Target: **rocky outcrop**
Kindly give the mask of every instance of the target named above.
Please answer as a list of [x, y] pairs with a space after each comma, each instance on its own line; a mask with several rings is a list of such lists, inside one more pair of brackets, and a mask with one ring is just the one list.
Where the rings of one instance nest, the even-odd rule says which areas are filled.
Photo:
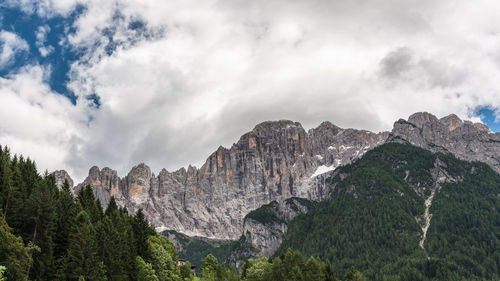
[[407, 121], [401, 119], [394, 124], [390, 141], [396, 141], [403, 140], [408, 142], [413, 145], [435, 152], [451, 153], [458, 158], [469, 161], [478, 161], [487, 163], [496, 171], [500, 173], [500, 133], [491, 133], [488, 127], [481, 123], [473, 123], [470, 121], [463, 121], [457, 116], [453, 114], [439, 119], [430, 113], [425, 112], [421, 113], [416, 113], [410, 116]]
[[188, 235], [221, 239], [237, 239], [245, 230], [244, 218], [249, 212], [275, 200], [279, 202], [292, 197], [300, 197], [315, 201], [323, 200], [330, 195], [325, 181], [335, 168], [353, 162], [369, 150], [388, 141], [405, 142], [433, 151], [450, 152], [463, 159], [482, 161], [492, 166], [496, 171], [500, 172], [500, 133], [492, 134], [484, 125], [461, 120], [457, 116], [452, 115], [439, 119], [428, 113], [416, 113], [406, 120], [401, 119], [395, 123], [392, 132], [375, 133], [362, 130], [342, 129], [326, 121], [306, 133], [300, 123], [286, 120], [260, 123], [229, 148], [219, 147], [199, 169], [191, 166], [171, 172], [164, 169], [156, 176], [145, 163], [134, 167], [126, 177], [120, 179], [113, 169], [92, 167], [86, 180], [76, 187], [75, 191], [89, 183], [97, 196], [105, 206], [113, 194], [118, 203], [132, 212], [142, 208], [150, 222], [160, 230], [171, 229]]
[[275, 201], [263, 206], [256, 210], [249, 213], [244, 220], [244, 231], [243, 229], [244, 240], [250, 243], [256, 251], [253, 257], [272, 256], [280, 245], [286, 233], [288, 224], [294, 217], [300, 214], [305, 213], [315, 206], [315, 202], [300, 198], [293, 197], [280, 202]]
[[56, 180], [56, 185], [61, 189], [65, 181], [67, 180], [69, 184], [70, 188], [73, 188], [74, 183], [72, 179], [69, 175], [65, 170], [57, 170], [53, 172], [52, 173]]
[[237, 239], [243, 232], [245, 215], [263, 205], [275, 200], [281, 201], [294, 196], [319, 201], [328, 196], [325, 184], [326, 177], [337, 166], [348, 163], [358, 158], [368, 150], [384, 142], [389, 133], [376, 134], [371, 132], [351, 129], [342, 129], [326, 121], [316, 128], [306, 132], [299, 123], [285, 120], [273, 122], [265, 122], [258, 125], [251, 131], [244, 135], [230, 148], [219, 147], [206, 161], [200, 169], [191, 166], [172, 172], [162, 170], [156, 177], [144, 163], [134, 167], [125, 178], [119, 179], [114, 171], [108, 168], [100, 170], [96, 167], [91, 168], [88, 178], [77, 189], [89, 183], [96, 191], [96, 195], [105, 206], [110, 199], [105, 192], [116, 197], [117, 202], [126, 207], [133, 213], [141, 207], [150, 221], [159, 229], [172, 229], [189, 235], [223, 239]]
[[73, 189], [73, 193], [76, 195], [80, 189], [87, 185], [89, 185], [93, 188], [95, 197], [99, 199], [104, 208], [108, 205], [111, 196], [115, 196], [117, 200], [122, 198], [122, 194], [123, 193], [119, 192], [120, 188], [120, 179], [118, 176], [116, 171], [106, 167], [101, 170], [96, 166], [93, 166], [89, 171], [89, 175], [82, 183], [78, 185]]

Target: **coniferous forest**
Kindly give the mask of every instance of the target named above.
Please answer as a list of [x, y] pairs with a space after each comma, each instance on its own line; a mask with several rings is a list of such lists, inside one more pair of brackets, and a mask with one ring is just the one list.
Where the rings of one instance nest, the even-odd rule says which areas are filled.
[[[298, 216], [290, 224], [285, 238], [277, 253], [283, 253], [290, 247], [309, 255], [332, 261], [337, 272], [342, 273], [355, 265], [369, 280], [499, 280], [500, 264], [500, 176], [485, 163], [461, 161], [449, 154], [437, 154], [409, 145], [390, 143], [378, 147], [366, 153], [359, 161], [339, 168], [335, 176], [330, 179], [330, 185], [334, 186], [330, 200], [323, 201], [306, 214]], [[421, 248], [424, 207], [424, 198], [428, 198], [433, 187], [436, 191], [430, 211], [432, 220], [425, 240]], [[444, 182], [437, 186], [432, 173]]]
[[[197, 270], [193, 270], [189, 262], [179, 258], [175, 247], [168, 239], [158, 234], [145, 218], [141, 210], [131, 215], [112, 198], [104, 211], [90, 186], [82, 188], [74, 197], [67, 182], [58, 189], [55, 178], [47, 173], [40, 175], [34, 162], [28, 158], [12, 155], [6, 147], [0, 148], [0, 280], [215, 280], [433, 280], [499, 280], [500, 256], [500, 176], [483, 163], [461, 161], [448, 154], [436, 154], [408, 145], [392, 143], [375, 148], [353, 164], [340, 167], [328, 181], [332, 191], [331, 198], [315, 205], [308, 213], [297, 216], [288, 226], [288, 231], [281, 246], [273, 257], [246, 260], [238, 271], [235, 267], [228, 268], [225, 261], [217, 260], [215, 248], [200, 249], [200, 253], [208, 253]], [[422, 230], [425, 198], [429, 197], [433, 188], [436, 193], [431, 207], [432, 221], [424, 242]], [[448, 178], [437, 185], [435, 177]]]
[[[60, 190], [53, 176], [47, 173], [40, 175], [33, 160], [20, 156], [12, 155], [7, 147], [0, 147], [0, 280], [76, 280], [80, 281], [123, 280], [151, 281], [218, 280], [338, 280], [331, 264], [312, 258], [305, 259], [298, 251], [289, 250], [280, 257], [247, 260], [239, 274], [233, 266], [230, 270], [209, 253], [204, 259], [196, 277], [188, 261], [180, 263], [174, 245], [155, 231], [145, 218], [141, 210], [134, 214], [129, 214], [126, 209], [118, 206], [112, 197], [106, 211], [102, 209], [100, 202], [96, 199], [90, 186], [81, 189], [75, 197], [66, 181]], [[344, 276], [346, 280], [364, 280], [361, 273], [353, 269]]]

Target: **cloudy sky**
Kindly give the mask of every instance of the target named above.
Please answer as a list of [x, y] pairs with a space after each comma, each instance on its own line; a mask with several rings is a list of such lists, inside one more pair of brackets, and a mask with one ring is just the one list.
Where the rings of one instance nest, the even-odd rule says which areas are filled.
[[218, 1], [166, 0], [4, 0], [0, 5], [0, 144], [9, 146], [13, 152], [28, 155], [35, 160], [41, 170], [67, 169], [78, 182], [83, 179], [92, 165], [113, 167], [123, 176], [135, 163], [146, 162], [157, 172], [164, 167], [171, 171], [189, 164], [200, 165], [208, 155], [220, 145], [229, 146], [258, 123], [265, 120], [290, 119], [301, 122], [307, 130], [326, 120], [343, 127], [363, 128], [375, 131], [390, 130], [394, 121], [418, 111], [429, 111], [440, 117], [453, 112], [466, 119], [482, 120], [494, 131], [500, 131], [500, 4], [497, 0], [417, 0], [222, 0]]

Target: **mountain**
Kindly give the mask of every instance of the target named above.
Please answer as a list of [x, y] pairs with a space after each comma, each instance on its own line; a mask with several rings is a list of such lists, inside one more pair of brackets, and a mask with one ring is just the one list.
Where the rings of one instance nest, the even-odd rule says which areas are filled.
[[213, 255], [220, 261], [229, 267], [234, 266], [239, 269], [245, 261], [251, 258], [267, 257], [272, 256], [280, 245], [287, 231], [288, 224], [296, 215], [304, 214], [316, 206], [317, 202], [297, 197], [293, 197], [282, 201], [273, 201], [270, 203], [262, 206], [246, 215], [244, 219], [244, 229], [243, 233], [238, 240], [227, 240], [211, 239], [203, 237], [191, 237], [181, 233], [171, 230], [167, 230], [161, 233], [174, 243], [179, 252], [179, 256], [184, 259], [188, 260], [195, 266], [200, 267], [202, 263], [202, 259], [209, 254]]
[[96, 195], [105, 205], [112, 194], [120, 205], [125, 206], [132, 212], [142, 208], [149, 220], [159, 229], [172, 229], [189, 235], [223, 239], [237, 239], [243, 232], [245, 215], [263, 205], [276, 200], [280, 201], [295, 196], [318, 201], [323, 199], [328, 193], [324, 188], [325, 173], [330, 172], [336, 167], [357, 158], [370, 149], [384, 142], [389, 133], [379, 133], [350, 129], [342, 129], [328, 122], [306, 132], [299, 123], [284, 120], [275, 122], [265, 122], [258, 125], [250, 132], [242, 136], [239, 141], [229, 149], [221, 147], [211, 155], [200, 169], [190, 166], [187, 170], [183, 168], [174, 172], [169, 172], [164, 169], [156, 176], [152, 174], [149, 167], [142, 163], [134, 167], [125, 178], [119, 178], [113, 169], [92, 167], [86, 180], [75, 188], [75, 191], [88, 184], [92, 186]]
[[123, 178], [118, 177], [117, 172], [109, 168], [92, 167], [84, 182], [75, 187], [75, 191], [88, 184], [92, 186], [96, 197], [106, 205], [111, 195], [115, 197], [118, 204], [127, 207], [132, 213], [142, 207], [147, 218], [160, 230], [170, 229], [192, 236], [237, 240], [245, 231], [245, 215], [265, 204], [275, 201], [280, 202], [288, 198], [297, 197], [318, 201], [328, 198], [329, 188], [324, 181], [337, 167], [351, 163], [372, 149], [386, 142], [408, 143], [436, 152], [449, 152], [461, 159], [487, 162], [495, 171], [500, 172], [500, 133], [493, 134], [484, 125], [461, 120], [453, 114], [440, 119], [428, 113], [415, 113], [406, 120], [401, 119], [395, 123], [392, 132], [375, 133], [363, 130], [343, 129], [328, 122], [306, 132], [299, 123], [285, 120], [258, 124], [253, 130], [245, 134], [230, 148], [221, 147], [211, 154], [200, 169], [191, 166], [172, 172], [163, 169], [158, 175], [154, 175], [146, 164], [138, 164]]
[[297, 217], [290, 222], [286, 235], [276, 255], [284, 254], [289, 246], [302, 252], [307, 256], [314, 256], [329, 260], [336, 265], [337, 272], [344, 273], [352, 266], [356, 266], [371, 280], [498, 280], [500, 267], [500, 175], [484, 163], [459, 160], [449, 153], [434, 153], [408, 144], [388, 143], [374, 149], [352, 164], [338, 168], [327, 182], [332, 192], [330, 198], [319, 203], [306, 214]]

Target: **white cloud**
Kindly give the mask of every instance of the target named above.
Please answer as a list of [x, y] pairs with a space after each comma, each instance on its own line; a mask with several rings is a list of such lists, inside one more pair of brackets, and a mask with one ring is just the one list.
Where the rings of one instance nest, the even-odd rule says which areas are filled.
[[[441, 116], [454, 112], [464, 118], [473, 117], [473, 108], [479, 105], [489, 105], [500, 109], [500, 23], [497, 19], [500, 6], [497, 1], [386, 1], [284, 1], [155, 1], [151, 0], [133, 1], [42, 1], [53, 13], [66, 14], [79, 3], [87, 7], [75, 23], [77, 32], [67, 39], [74, 48], [87, 48], [88, 52], [83, 59], [72, 66], [70, 86], [79, 97], [76, 107], [67, 109], [76, 115], [67, 119], [73, 132], [65, 140], [59, 165], [71, 168], [80, 180], [92, 165], [109, 166], [124, 174], [137, 162], [147, 162], [156, 171], [163, 167], [173, 169], [192, 163], [200, 164], [220, 144], [228, 146], [260, 121], [285, 118], [301, 121], [308, 129], [327, 119], [340, 126], [376, 130], [389, 130], [395, 120], [417, 111], [429, 111]], [[101, 107], [95, 110], [87, 106], [86, 96], [95, 93], [100, 97]], [[12, 138], [28, 140], [20, 130], [7, 134]], [[142, 21], [142, 27], [132, 31], [130, 25]], [[83, 127], [84, 117], [90, 115], [91, 121]]]
[[[79, 138], [85, 127], [86, 113], [87, 109], [73, 106], [67, 98], [51, 92], [44, 82], [44, 74], [46, 70], [39, 66], [28, 66], [16, 74], [5, 78], [0, 78], [0, 95], [1, 99], [0, 108], [0, 144], [9, 146], [13, 152], [23, 154], [36, 161], [41, 169], [54, 170], [63, 167], [71, 144]], [[72, 172], [77, 173], [70, 167], [66, 167]]]
[[28, 43], [16, 34], [8, 31], [0, 30], [0, 69], [5, 67], [12, 63], [16, 54], [21, 52], [25, 52], [29, 51]]
[[47, 39], [47, 35], [50, 31], [51, 30], [49, 26], [48, 25], [44, 25], [39, 27], [35, 35], [36, 36], [36, 40], [35, 44], [37, 47], [42, 57], [45, 57], [54, 51], [54, 47], [50, 45], [46, 46], [45, 43]]

